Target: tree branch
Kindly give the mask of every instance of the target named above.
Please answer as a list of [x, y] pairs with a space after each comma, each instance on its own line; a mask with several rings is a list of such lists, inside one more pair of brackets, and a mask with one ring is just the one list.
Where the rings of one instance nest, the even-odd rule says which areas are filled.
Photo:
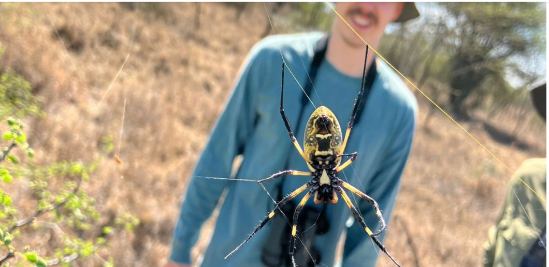
[[2, 264], [9, 259], [15, 256], [13, 251], [11, 250], [9, 250], [8, 254], [1, 259], [0, 260], [0, 264]]
[[[25, 225], [30, 223], [36, 219], [36, 218], [45, 213], [52, 210], [55, 210], [65, 205], [68, 200], [68, 197], [62, 201], [56, 204], [51, 207], [37, 210], [34, 214], [24, 219], [18, 221], [7, 230], [7, 232], [11, 232], [17, 228]], [[80, 176], [77, 185], [74, 189], [72, 193], [75, 194], [79, 191], [80, 185], [81, 187], [82, 176]]]
[[[53, 259], [47, 262], [47, 266], [51, 266], [56, 265], [63, 263], [68, 263], [78, 259], [79, 255], [78, 253], [75, 253], [65, 256], [60, 260], [61, 259]], [[41, 221], [39, 224], [41, 226], [46, 227], [61, 235], [66, 235], [66, 234], [57, 224], [48, 222]], [[100, 260], [103, 266], [106, 266], [108, 263], [105, 259], [101, 257], [98, 253], [94, 252], [94, 256], [99, 260]], [[75, 246], [75, 244], [69, 240], [70, 243], [74, 246]]]
[[17, 144], [16, 143], [12, 143], [8, 148], [8, 149], [4, 151], [1, 158], [0, 157], [0, 162], [4, 161], [7, 156], [11, 150], [17, 146]]

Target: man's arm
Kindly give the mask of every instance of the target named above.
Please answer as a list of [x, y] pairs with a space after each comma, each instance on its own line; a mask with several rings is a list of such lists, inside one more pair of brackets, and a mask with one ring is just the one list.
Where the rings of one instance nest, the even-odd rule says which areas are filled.
[[202, 224], [208, 219], [216, 205], [223, 191], [228, 185], [229, 181], [223, 180], [212, 180], [200, 178], [200, 176], [217, 177], [229, 177], [234, 159], [243, 150], [247, 139], [253, 130], [253, 125], [256, 118], [254, 107], [254, 94], [253, 89], [256, 85], [252, 84], [255, 79], [250, 78], [255, 75], [257, 60], [257, 49], [253, 49], [242, 68], [231, 96], [223, 112], [216, 125], [191, 177], [181, 208], [180, 216], [174, 230], [171, 253], [169, 259], [171, 263], [190, 264], [190, 251], [198, 239]]
[[[386, 222], [389, 223], [390, 216], [392, 211], [399, 188], [400, 180], [411, 149], [415, 127], [415, 116], [414, 112], [409, 112], [407, 116], [402, 122], [401, 127], [397, 127], [398, 133], [390, 146], [378, 172], [372, 180], [371, 184], [367, 185], [366, 193], [375, 199], [378, 203]], [[370, 238], [356, 221], [351, 227], [347, 229], [347, 237], [345, 242], [342, 266], [375, 266], [379, 254], [379, 248], [369, 240]], [[371, 206], [364, 201], [359, 201], [359, 208], [368, 226], [374, 231], [379, 228], [379, 222]], [[384, 232], [379, 238], [382, 243], [386, 234]], [[393, 254], [393, 256], [398, 262], [399, 256]], [[391, 248], [387, 248], [390, 253]]]
[[495, 226], [491, 227], [489, 231], [489, 239], [483, 244], [484, 256], [483, 263], [485, 267], [497, 266], [504, 262], [509, 262], [513, 266], [518, 266], [524, 256], [535, 241], [540, 239], [540, 233], [546, 224], [546, 210], [545, 203], [522, 182], [523, 181], [539, 195], [546, 195], [546, 159], [529, 159], [522, 163], [520, 167], [514, 174], [508, 185], [505, 201], [498, 219]]

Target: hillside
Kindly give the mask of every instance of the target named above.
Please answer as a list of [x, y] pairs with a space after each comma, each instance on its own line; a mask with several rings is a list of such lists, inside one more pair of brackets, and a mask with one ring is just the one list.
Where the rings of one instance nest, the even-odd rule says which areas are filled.
[[[96, 199], [99, 211], [107, 221], [112, 214], [130, 211], [142, 221], [133, 234], [121, 234], [112, 240], [108, 253], [112, 255], [117, 266], [163, 266], [170, 250], [171, 236], [187, 181], [227, 96], [240, 66], [252, 46], [261, 39], [267, 20], [263, 5], [249, 5], [240, 16], [236, 7], [224, 4], [204, 3], [142, 4], [102, 4], [0, 3], [0, 42], [6, 53], [0, 58], [0, 69], [11, 68], [31, 82], [35, 94], [41, 97], [47, 117], [27, 120], [30, 145], [37, 151], [35, 161], [46, 163], [67, 160], [99, 163], [99, 167], [83, 190]], [[477, 266], [481, 264], [483, 243], [500, 210], [507, 182], [511, 174], [439, 111], [432, 117], [429, 128], [422, 127], [429, 103], [418, 95], [420, 106], [419, 124], [411, 157], [405, 172], [386, 243], [387, 248], [405, 266], [414, 266], [414, 257], [402, 225], [410, 230], [422, 266]], [[462, 123], [465, 127], [514, 171], [525, 158], [545, 156], [545, 130], [524, 123], [519, 138], [510, 142], [502, 141], [501, 135], [512, 131], [517, 119], [502, 112], [493, 118], [479, 112], [475, 120]], [[47, 240], [29, 237], [42, 254], [48, 255]], [[203, 237], [193, 256], [198, 257], [208, 240]], [[377, 266], [392, 266], [384, 256]], [[211, 233], [211, 220], [205, 228], [204, 237]], [[91, 259], [76, 266], [92, 266]], [[198, 29], [195, 16], [198, 7], [200, 15]], [[116, 153], [122, 161], [119, 166], [114, 159]], [[55, 234], [44, 231], [51, 239]]]

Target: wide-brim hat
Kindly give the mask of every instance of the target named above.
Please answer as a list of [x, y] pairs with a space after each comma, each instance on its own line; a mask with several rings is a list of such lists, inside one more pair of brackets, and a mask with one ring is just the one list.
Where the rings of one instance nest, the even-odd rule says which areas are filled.
[[414, 2], [405, 2], [404, 5], [401, 15], [393, 22], [402, 23], [412, 19], [419, 17], [420, 15], [419, 11], [418, 11]]
[[543, 84], [535, 88], [530, 91], [531, 98], [535, 108], [539, 115], [545, 120], [546, 120], [546, 83]]

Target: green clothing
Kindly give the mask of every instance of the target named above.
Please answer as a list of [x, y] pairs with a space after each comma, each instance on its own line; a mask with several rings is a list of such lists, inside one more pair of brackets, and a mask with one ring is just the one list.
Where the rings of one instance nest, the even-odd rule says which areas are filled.
[[517, 267], [524, 256], [535, 242], [539, 239], [539, 234], [546, 224], [546, 203], [541, 200], [525, 185], [520, 181], [519, 177], [535, 191], [540, 195], [546, 197], [546, 158], [542, 159], [530, 159], [525, 161], [513, 176], [510, 182], [504, 205], [496, 226], [492, 227], [489, 232], [489, 239], [484, 245], [485, 254], [484, 257], [484, 266], [504, 267]]

